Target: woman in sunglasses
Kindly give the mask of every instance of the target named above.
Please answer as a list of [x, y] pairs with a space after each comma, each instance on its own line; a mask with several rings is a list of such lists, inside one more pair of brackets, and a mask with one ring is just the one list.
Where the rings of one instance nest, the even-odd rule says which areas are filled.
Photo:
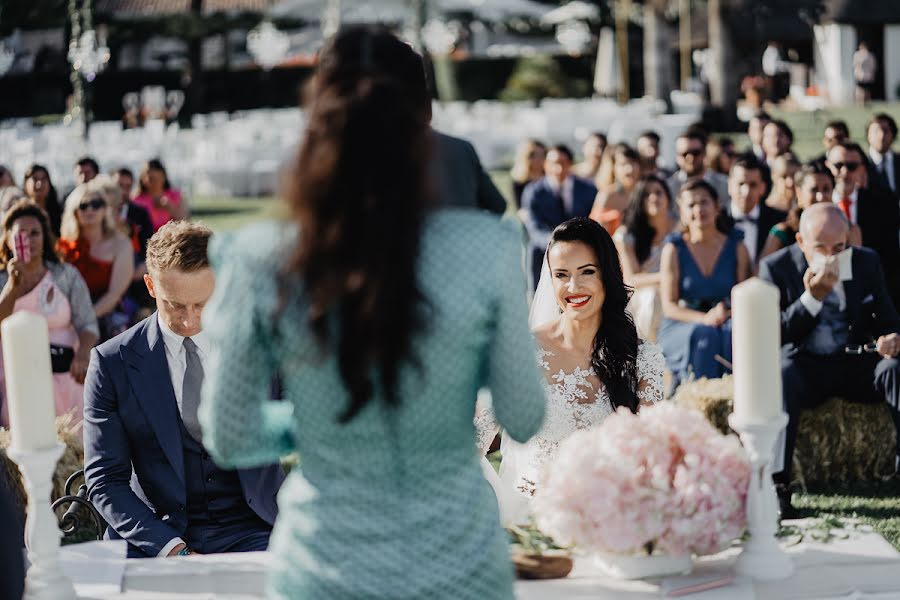
[[130, 240], [117, 230], [102, 189], [105, 176], [99, 176], [89, 183], [80, 185], [67, 198], [63, 215], [59, 248], [64, 260], [77, 268], [87, 284], [96, 315], [100, 323], [101, 339], [107, 339], [126, 329], [129, 321], [118, 309], [123, 296], [127, 290], [132, 279], [134, 268], [134, 253]]

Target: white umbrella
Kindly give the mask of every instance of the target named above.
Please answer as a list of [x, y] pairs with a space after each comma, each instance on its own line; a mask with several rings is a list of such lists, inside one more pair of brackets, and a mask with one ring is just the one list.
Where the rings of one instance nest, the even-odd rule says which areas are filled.
[[[456, 12], [472, 12], [478, 20], [495, 21], [515, 17], [542, 18], [548, 11], [546, 6], [532, 0], [428, 0], [429, 12], [440, 14]], [[355, 0], [341, 0], [341, 22], [351, 23], [370, 22], [404, 22], [410, 15], [413, 9], [410, 0], [377, 0], [373, 1]], [[295, 18], [311, 21], [317, 21], [321, 18], [328, 0], [282, 0], [269, 9], [269, 16], [276, 18]]]
[[593, 21], [599, 18], [599, 10], [596, 5], [585, 2], [581, 0], [574, 0], [564, 5], [545, 13], [541, 20], [543, 24], [553, 25], [563, 23], [568, 21], [581, 20]]

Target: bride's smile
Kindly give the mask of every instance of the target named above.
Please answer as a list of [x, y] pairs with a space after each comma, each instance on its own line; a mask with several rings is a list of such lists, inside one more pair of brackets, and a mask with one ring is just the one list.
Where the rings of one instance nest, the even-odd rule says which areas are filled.
[[582, 242], [573, 241], [556, 243], [549, 251], [548, 260], [552, 275], [552, 280], [557, 302], [561, 311], [580, 321], [599, 319], [605, 299], [605, 292], [596, 254], [591, 248]]

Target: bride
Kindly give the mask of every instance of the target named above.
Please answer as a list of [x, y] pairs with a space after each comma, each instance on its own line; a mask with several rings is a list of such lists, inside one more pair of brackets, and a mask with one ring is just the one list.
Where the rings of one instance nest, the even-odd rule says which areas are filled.
[[[526, 443], [520, 444], [503, 435], [501, 443], [502, 460], [499, 480], [484, 460], [485, 474], [495, 489], [504, 523], [528, 521], [528, 500], [540, 486], [542, 470], [555, 455], [559, 442], [576, 430], [595, 426], [621, 406], [636, 414], [641, 405], [663, 400], [663, 356], [657, 344], [639, 340], [632, 317], [626, 310], [631, 291], [624, 283], [620, 262], [612, 239], [603, 227], [590, 219], [574, 218], [558, 226], [551, 235], [541, 278], [532, 307], [530, 322], [538, 347], [538, 361], [544, 373], [547, 401], [545, 421], [541, 430]], [[487, 451], [498, 430], [490, 406], [480, 406], [476, 419], [479, 448], [483, 454]]]

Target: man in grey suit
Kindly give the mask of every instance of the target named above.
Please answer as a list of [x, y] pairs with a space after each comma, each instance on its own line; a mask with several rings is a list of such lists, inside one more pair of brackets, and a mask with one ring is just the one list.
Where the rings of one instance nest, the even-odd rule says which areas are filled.
[[430, 167], [430, 178], [436, 198], [441, 206], [461, 207], [482, 209], [500, 215], [506, 211], [507, 202], [494, 185], [490, 177], [485, 171], [473, 146], [467, 141], [433, 130], [432, 157]]

